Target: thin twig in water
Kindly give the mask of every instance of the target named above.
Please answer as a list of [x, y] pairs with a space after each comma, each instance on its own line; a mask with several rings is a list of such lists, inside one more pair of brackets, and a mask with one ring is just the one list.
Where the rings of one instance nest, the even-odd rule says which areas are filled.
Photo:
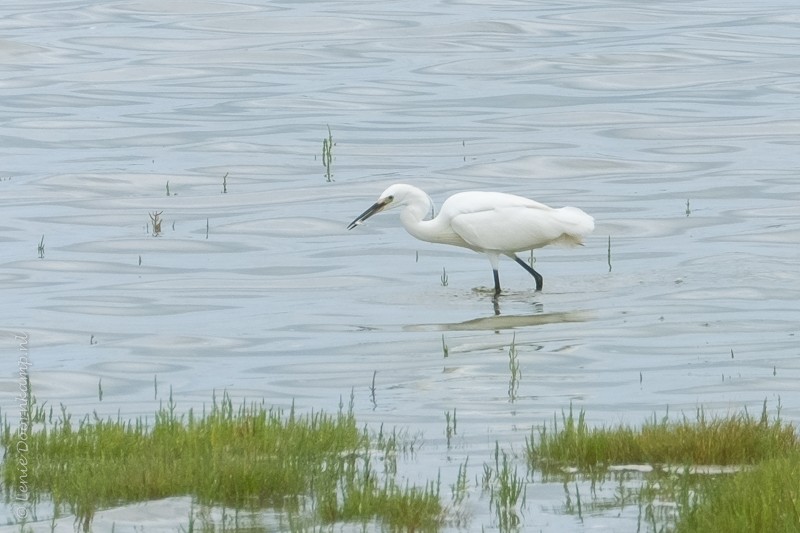
[[376, 396], [376, 388], [375, 383], [377, 371], [373, 372], [372, 380], [370, 388], [371, 396], [371, 401], [373, 405], [373, 408], [377, 407]]

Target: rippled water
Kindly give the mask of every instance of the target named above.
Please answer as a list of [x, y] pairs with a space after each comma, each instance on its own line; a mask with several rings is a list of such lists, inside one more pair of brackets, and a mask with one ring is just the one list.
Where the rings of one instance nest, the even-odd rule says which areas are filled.
[[[358, 419], [423, 434], [424, 443], [407, 475], [413, 484], [440, 470], [446, 484], [467, 456], [476, 474], [499, 443], [518, 452], [531, 431], [571, 404], [585, 410], [591, 423], [640, 422], [655, 412], [736, 411], [766, 402], [789, 420], [800, 421], [798, 325], [800, 321], [800, 74], [800, 16], [787, 1], [563, 2], [324, 2], [262, 3], [165, 0], [100, 2], [42, 0], [4, 3], [0, 10], [1, 95], [0, 243], [4, 410], [13, 422], [18, 373], [16, 334], [28, 334], [32, 384], [39, 401], [67, 405], [73, 413], [149, 415], [171, 390], [182, 409], [209, 402], [213, 390], [298, 408], [334, 410], [352, 391]], [[416, 242], [390, 213], [348, 233], [345, 226], [393, 182], [414, 182], [440, 203], [451, 193], [472, 188], [528, 195], [551, 205], [577, 205], [597, 218], [597, 231], [581, 249], [543, 249], [535, 255], [546, 291], [534, 295], [530, 276], [508, 260], [500, 265], [505, 292], [496, 315], [490, 298], [491, 272], [487, 259], [468, 251]], [[522, 515], [524, 527], [543, 531], [636, 530], [636, 509], [577, 517], [564, 513], [563, 487], [532, 483]], [[186, 516], [186, 503], [179, 499], [107, 514], [118, 530], [164, 512]], [[498, 527], [477, 488], [468, 499], [471, 528]], [[522, 375], [516, 400], [509, 399], [508, 348], [515, 338]], [[334, 141], [333, 182], [327, 182], [320, 154], [329, 124]], [[445, 441], [445, 411], [458, 412], [458, 431], [449, 448]], [[152, 237], [149, 214], [162, 211], [163, 235]], [[375, 404], [369, 390], [375, 372]]]

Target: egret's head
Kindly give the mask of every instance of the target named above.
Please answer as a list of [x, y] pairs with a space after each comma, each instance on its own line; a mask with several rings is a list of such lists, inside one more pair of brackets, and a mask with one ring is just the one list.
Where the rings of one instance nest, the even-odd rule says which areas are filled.
[[404, 204], [406, 195], [405, 190], [406, 186], [399, 184], [395, 184], [386, 189], [380, 196], [378, 200], [369, 208], [360, 215], [348, 225], [348, 229], [352, 229], [357, 226], [363, 223], [372, 216], [382, 211], [398, 207]]

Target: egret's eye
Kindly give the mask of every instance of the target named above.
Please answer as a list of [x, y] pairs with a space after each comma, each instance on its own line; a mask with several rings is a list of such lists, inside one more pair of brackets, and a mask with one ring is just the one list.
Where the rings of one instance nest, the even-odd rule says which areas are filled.
[[393, 195], [389, 195], [386, 199], [386, 203], [390, 203], [394, 200], [394, 196]]

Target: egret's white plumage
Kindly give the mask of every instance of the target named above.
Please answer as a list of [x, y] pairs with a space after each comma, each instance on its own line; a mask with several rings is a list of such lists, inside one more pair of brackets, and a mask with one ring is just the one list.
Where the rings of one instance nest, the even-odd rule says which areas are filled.
[[498, 270], [500, 254], [505, 255], [513, 259], [535, 277], [538, 291], [542, 289], [542, 278], [536, 271], [516, 256], [517, 252], [535, 249], [551, 244], [579, 245], [594, 230], [594, 219], [578, 208], [573, 207], [553, 208], [520, 196], [496, 192], [464, 192], [455, 194], [446, 200], [437, 216], [433, 216], [434, 204], [428, 195], [419, 188], [404, 184], [394, 184], [385, 190], [376, 202], [349, 225], [347, 229], [352, 229], [373, 215], [384, 210], [401, 207], [400, 218], [405, 229], [413, 236], [424, 241], [460, 246], [488, 255], [493, 269], [496, 293], [500, 292]]

